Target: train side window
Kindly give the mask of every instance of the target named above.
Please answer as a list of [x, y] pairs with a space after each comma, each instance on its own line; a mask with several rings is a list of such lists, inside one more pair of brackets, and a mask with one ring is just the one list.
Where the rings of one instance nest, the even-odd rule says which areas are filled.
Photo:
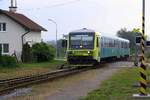
[[108, 38], [108, 47], [110, 47], [110, 40]]
[[108, 44], [109, 42], [107, 38], [105, 38], [106, 45], [104, 46], [108, 47]]
[[108, 39], [109, 43], [108, 47], [111, 47], [111, 39]]
[[102, 37], [100, 42], [102, 43], [100, 43], [102, 48], [103, 46], [103, 39]]
[[112, 42], [112, 47], [115, 47], [115, 42], [116, 41], [112, 40], [113, 44]]
[[104, 43], [104, 47], [106, 47], [106, 41], [104, 37], [103, 39]]
[[103, 42], [104, 40], [104, 47], [106, 47], [106, 38], [104, 38]]
[[127, 48], [127, 43], [125, 41], [125, 47], [123, 48]]
[[123, 42], [121, 42], [121, 48], [123, 48]]

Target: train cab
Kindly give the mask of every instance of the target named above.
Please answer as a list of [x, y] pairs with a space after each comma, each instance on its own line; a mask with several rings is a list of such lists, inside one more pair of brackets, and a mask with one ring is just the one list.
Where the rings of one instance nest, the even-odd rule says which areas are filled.
[[90, 30], [85, 28], [83, 29], [82, 29], [70, 32], [68, 38], [67, 56], [67, 59], [70, 64], [83, 64], [96, 63], [98, 59], [99, 43], [99, 37], [97, 33], [93, 30]]

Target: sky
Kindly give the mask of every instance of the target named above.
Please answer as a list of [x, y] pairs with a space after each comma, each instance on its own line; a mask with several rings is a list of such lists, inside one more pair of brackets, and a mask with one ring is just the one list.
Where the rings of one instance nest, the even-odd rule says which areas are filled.
[[[121, 29], [122, 28], [128, 28], [126, 29], [131, 30], [134, 28], [140, 28], [141, 30], [142, 22], [142, 0], [17, 0], [17, 5], [18, 7], [17, 12], [25, 15], [42, 26], [48, 30], [47, 32], [42, 32], [42, 39], [45, 41], [55, 40], [56, 36], [56, 32], [55, 31], [56, 29], [55, 24], [48, 20], [49, 19], [50, 19], [54, 20], [57, 24], [58, 35], [58, 39], [62, 38], [63, 34], [67, 34], [71, 31], [83, 28], [87, 28], [95, 30], [103, 34], [107, 35], [112, 36], [116, 35], [117, 31]], [[150, 9], [150, 0], [145, 0], [146, 2], [146, 30], [145, 34], [150, 35], [150, 13], [148, 13]], [[9, 10], [8, 8], [10, 5], [10, 0], [0, 0], [0, 9]]]

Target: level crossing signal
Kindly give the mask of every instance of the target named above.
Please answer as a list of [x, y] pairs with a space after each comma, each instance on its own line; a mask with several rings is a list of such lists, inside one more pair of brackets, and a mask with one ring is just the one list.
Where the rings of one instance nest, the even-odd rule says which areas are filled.
[[136, 44], [140, 44], [141, 42], [141, 36], [136, 36]]
[[[140, 44], [141, 42], [141, 36], [136, 36], [136, 41], [135, 39], [136, 43], [136, 44]], [[150, 41], [146, 40], [145, 42], [145, 46], [148, 47], [150, 47]]]
[[146, 41], [146, 46], [149, 47], [150, 47], [150, 41]]

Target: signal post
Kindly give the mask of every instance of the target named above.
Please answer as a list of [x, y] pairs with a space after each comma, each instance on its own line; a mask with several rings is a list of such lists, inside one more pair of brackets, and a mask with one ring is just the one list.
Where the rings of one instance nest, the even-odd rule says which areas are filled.
[[147, 79], [147, 75], [146, 71], [147, 67], [145, 61], [145, 0], [143, 0], [143, 7], [142, 11], [143, 9], [142, 18], [142, 26], [141, 41], [141, 51], [142, 49], [141, 58], [141, 64], [139, 68], [140, 74], [140, 79], [139, 77], [140, 81], [140, 91], [139, 89], [140, 93], [138, 94], [134, 94], [133, 97], [138, 98], [150, 98], [150, 94], [148, 94], [146, 90], [147, 90], [147, 83], [148, 83]]

